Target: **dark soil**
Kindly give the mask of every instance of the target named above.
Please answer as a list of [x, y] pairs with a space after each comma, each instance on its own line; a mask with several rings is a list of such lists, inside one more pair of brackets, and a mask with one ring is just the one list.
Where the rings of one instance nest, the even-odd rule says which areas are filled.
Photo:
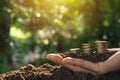
[[[52, 66], [48, 64], [45, 64], [39, 67], [33, 67], [35, 66], [28, 64], [30, 65], [28, 65], [24, 67], [22, 67], [18, 70], [8, 72], [0, 75], [0, 80], [120, 80], [120, 71], [112, 72], [107, 74], [101, 75], [93, 75], [89, 73], [85, 73], [81, 72], [80, 73], [71, 71], [71, 70], [65, 68], [60, 66]], [[102, 54], [101, 54], [94, 52], [90, 54], [84, 54], [81, 52], [82, 53], [77, 53], [77, 54], [66, 52], [59, 55], [62, 55], [64, 57], [70, 56], [76, 58], [80, 58], [94, 62], [104, 61], [105, 60], [115, 53], [115, 51], [111, 51], [113, 52], [109, 52]]]

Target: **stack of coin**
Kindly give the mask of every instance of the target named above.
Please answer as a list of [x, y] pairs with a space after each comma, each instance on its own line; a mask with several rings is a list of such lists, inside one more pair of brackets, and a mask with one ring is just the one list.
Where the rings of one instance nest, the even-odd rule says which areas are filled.
[[88, 54], [92, 52], [93, 52], [93, 44], [87, 43], [89, 44], [85, 43], [87, 44], [82, 44], [82, 46], [83, 52]]
[[107, 51], [107, 41], [97, 41], [95, 42], [96, 44], [97, 52], [100, 53], [106, 53]]
[[71, 50], [70, 48], [70, 53], [74, 54], [79, 53], [80, 53], [80, 48], [72, 48]]

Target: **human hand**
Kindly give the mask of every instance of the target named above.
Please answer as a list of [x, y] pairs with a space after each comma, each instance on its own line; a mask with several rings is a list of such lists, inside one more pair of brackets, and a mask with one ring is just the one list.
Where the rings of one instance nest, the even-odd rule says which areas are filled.
[[48, 59], [60, 65], [65, 66], [65, 67], [70, 69], [74, 71], [81, 72], [93, 72], [97, 74], [103, 74], [114, 71], [119, 70], [120, 70], [120, 62], [119, 64], [120, 58], [119, 59], [120, 55], [120, 51], [117, 52], [109, 58], [103, 62], [93, 63], [92, 62], [81, 59], [79, 59], [68, 57], [64, 58], [61, 56], [57, 54], [49, 54], [47, 55], [47, 59]]
[[[52, 61], [62, 66], [66, 66], [65, 67], [77, 72], [86, 72], [94, 74], [94, 73], [90, 71], [85, 68], [86, 67], [90, 67], [88, 66], [87, 66], [85, 60], [72, 58], [70, 57], [63, 58], [61, 55], [57, 54], [48, 54], [47, 57], [47, 59]], [[84, 63], [85, 63], [85, 64], [84, 65]]]

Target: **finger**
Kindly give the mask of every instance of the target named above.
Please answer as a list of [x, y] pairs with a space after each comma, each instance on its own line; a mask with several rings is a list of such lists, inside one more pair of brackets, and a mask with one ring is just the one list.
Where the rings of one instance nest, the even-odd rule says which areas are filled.
[[95, 73], [90, 71], [77, 66], [72, 65], [68, 64], [64, 64], [65, 67], [73, 71], [78, 72], [83, 72], [90, 73], [94, 75], [95, 75]]
[[96, 71], [96, 65], [93, 63], [85, 60], [72, 58], [70, 57], [66, 57], [68, 58], [64, 58], [62, 61], [62, 63], [67, 64], [74, 65], [91, 71]]
[[58, 64], [61, 65], [62, 65], [62, 61], [63, 57], [58, 54], [48, 54], [46, 57], [47, 59], [53, 61], [53, 62]]
[[85, 69], [84, 69], [80, 67], [69, 64], [64, 64], [65, 67], [73, 71], [78, 72], [85, 72]]

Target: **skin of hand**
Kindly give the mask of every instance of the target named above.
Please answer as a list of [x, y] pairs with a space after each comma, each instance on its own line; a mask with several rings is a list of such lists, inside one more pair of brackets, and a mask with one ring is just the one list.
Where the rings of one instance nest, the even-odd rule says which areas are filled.
[[106, 71], [106, 72], [110, 72], [118, 70], [120, 70], [120, 51], [117, 52], [105, 61], [104, 64]]
[[70, 61], [68, 60], [73, 58], [70, 57], [64, 58], [61, 56], [57, 54], [48, 54], [47, 57], [47, 59], [52, 61], [62, 66], [66, 66], [65, 67], [77, 72], [85, 72], [90, 73], [94, 75], [95, 75], [95, 73], [80, 67], [81, 66], [77, 66], [73, 64], [71, 64], [67, 61]]
[[117, 52], [112, 56], [110, 58], [103, 62], [93, 63], [92, 62], [81, 59], [79, 59], [68, 57], [64, 58], [61, 56], [57, 54], [49, 54], [47, 55], [47, 59], [52, 61], [62, 66], [66, 66], [65, 67], [70, 69], [74, 71], [81, 72], [87, 72], [99, 74], [101, 75], [112, 71], [119, 70], [120, 68], [120, 62], [119, 64], [120, 58], [119, 59], [120, 55], [120, 51], [118, 52]]

